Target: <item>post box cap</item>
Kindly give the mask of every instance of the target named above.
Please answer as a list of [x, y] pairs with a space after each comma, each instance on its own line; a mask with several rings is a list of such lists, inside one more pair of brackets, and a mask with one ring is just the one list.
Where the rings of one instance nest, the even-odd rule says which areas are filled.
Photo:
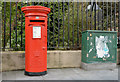
[[48, 14], [50, 12], [50, 8], [45, 7], [41, 6], [25, 6], [27, 7], [22, 7], [21, 10], [25, 13], [43, 13]]

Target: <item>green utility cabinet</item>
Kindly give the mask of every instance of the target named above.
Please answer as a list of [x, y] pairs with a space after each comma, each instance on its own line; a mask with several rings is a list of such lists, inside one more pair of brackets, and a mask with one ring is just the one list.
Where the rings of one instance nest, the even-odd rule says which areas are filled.
[[104, 63], [108, 62], [112, 63], [116, 63], [117, 51], [117, 32], [115, 31], [108, 31], [92, 30], [88, 30], [83, 32], [82, 33], [82, 62], [87, 63], [95, 63], [99, 62], [98, 63], [100, 62]]

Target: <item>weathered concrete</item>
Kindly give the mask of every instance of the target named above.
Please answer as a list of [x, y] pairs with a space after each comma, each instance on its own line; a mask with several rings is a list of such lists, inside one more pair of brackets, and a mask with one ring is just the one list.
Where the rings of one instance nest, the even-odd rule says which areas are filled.
[[88, 71], [89, 70], [111, 70], [116, 68], [117, 67], [116, 63], [91, 63], [89, 64], [81, 62], [81, 68], [83, 68], [83, 69]]
[[[81, 50], [75, 50], [71, 51], [71, 50], [64, 51], [58, 50], [54, 50], [56, 51], [48, 51], [47, 54], [47, 68], [57, 68], [72, 67], [81, 67]], [[23, 51], [10, 51], [8, 52], [2, 52], [2, 71], [16, 70], [20, 69], [24, 69], [25, 68], [24, 64], [25, 66], [25, 52]], [[119, 51], [118, 55], [120, 53], [120, 49], [117, 51]]]
[[[1, 67], [2, 63], [1, 65], [2, 58], [1, 49], [0, 52], [0, 73], [2, 72], [2, 65]], [[2, 80], [2, 74], [0, 74], [0, 81], [1, 82]]]
[[81, 51], [79, 50], [77, 51], [48, 51], [48, 56], [47, 57], [48, 61], [47, 62], [48, 68], [57, 68], [70, 67], [80, 67], [81, 59]]
[[[80, 67], [81, 59], [81, 52], [80, 50], [72, 51], [60, 51], [56, 50], [58, 51], [48, 51], [47, 54], [47, 68], [57, 68], [72, 67]], [[19, 51], [15, 52], [11, 51], [9, 52], [2, 52], [2, 71], [14, 70], [23, 69], [25, 68], [25, 61], [24, 63], [25, 59], [25, 52], [23, 51]]]
[[14, 51], [10, 51], [8, 52], [2, 52], [2, 71], [13, 70], [24, 69], [24, 64], [25, 52], [23, 51], [16, 51], [18, 52]]
[[118, 49], [117, 52], [117, 64], [120, 64], [120, 49]]

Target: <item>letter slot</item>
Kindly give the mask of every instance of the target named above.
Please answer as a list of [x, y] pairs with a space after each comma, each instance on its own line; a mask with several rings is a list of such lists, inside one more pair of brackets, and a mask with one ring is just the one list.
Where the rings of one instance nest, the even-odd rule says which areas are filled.
[[46, 21], [44, 20], [30, 20], [30, 22], [40, 22], [44, 23]]

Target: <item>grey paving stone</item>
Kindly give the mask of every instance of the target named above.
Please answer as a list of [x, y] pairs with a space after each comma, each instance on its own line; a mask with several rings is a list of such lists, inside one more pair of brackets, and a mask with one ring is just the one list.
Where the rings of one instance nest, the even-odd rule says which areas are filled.
[[65, 68], [61, 69], [48, 69], [48, 74], [43, 76], [31, 76], [33, 77], [29, 76], [25, 76], [24, 73], [24, 71], [15, 71], [3, 72], [2, 75], [2, 79], [7, 80], [118, 80], [118, 69], [110, 70], [96, 70], [86, 71], [82, 69], [78, 68]]

